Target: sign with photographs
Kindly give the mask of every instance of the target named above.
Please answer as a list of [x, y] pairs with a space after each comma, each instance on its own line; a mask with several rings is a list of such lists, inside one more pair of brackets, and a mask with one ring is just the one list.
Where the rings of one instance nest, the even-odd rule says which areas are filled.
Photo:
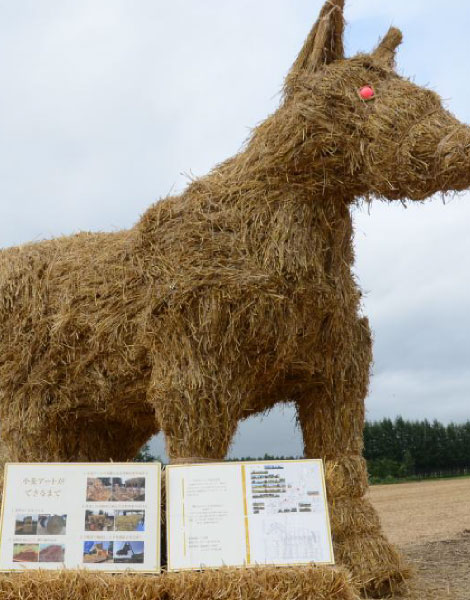
[[322, 460], [293, 460], [291, 461], [235, 462], [186, 465], [169, 465], [166, 469], [168, 569], [173, 571], [205, 567], [236, 566], [252, 566], [261, 564], [286, 565], [314, 563], [334, 564]]
[[160, 570], [160, 486], [161, 468], [159, 463], [8, 463], [5, 468], [4, 492], [0, 528], [0, 570], [79, 568], [113, 572], [126, 570], [152, 572]]

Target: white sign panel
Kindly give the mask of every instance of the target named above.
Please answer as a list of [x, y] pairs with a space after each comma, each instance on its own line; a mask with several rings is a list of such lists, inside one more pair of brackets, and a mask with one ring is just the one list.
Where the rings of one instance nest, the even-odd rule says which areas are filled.
[[160, 570], [160, 486], [161, 468], [159, 463], [11, 463], [6, 465], [0, 531], [0, 570], [76, 568], [115, 572], [126, 570], [152, 572]]
[[185, 465], [170, 465], [166, 469], [168, 570], [198, 569], [202, 567], [239, 566], [251, 566], [261, 564], [286, 565], [313, 563], [334, 564], [322, 460], [295, 460], [289, 461], [239, 462]]

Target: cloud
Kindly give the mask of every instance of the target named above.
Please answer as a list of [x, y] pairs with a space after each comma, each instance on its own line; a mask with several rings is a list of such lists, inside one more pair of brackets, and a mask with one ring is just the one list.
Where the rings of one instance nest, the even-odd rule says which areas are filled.
[[367, 416], [373, 420], [400, 415], [412, 420], [437, 419], [443, 423], [468, 421], [468, 403], [462, 402], [462, 398], [468, 397], [469, 381], [468, 374], [458, 369], [453, 369], [447, 365], [440, 368], [419, 370], [413, 365], [411, 369], [396, 370], [390, 369], [381, 374], [377, 374], [372, 380], [371, 392], [367, 406]]
[[438, 0], [414, 0], [412, 3], [407, 0], [396, 0], [392, 3], [382, 2], [374, 2], [370, 0], [352, 0], [346, 3], [346, 17], [352, 22], [358, 19], [370, 20], [378, 17], [389, 19], [395, 23], [402, 22], [406, 22], [414, 18], [421, 17], [424, 12], [429, 12], [438, 10], [442, 14], [442, 3]]

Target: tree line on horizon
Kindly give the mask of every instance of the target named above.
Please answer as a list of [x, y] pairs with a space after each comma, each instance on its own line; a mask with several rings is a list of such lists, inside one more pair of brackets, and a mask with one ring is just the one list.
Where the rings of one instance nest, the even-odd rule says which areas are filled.
[[[367, 461], [371, 483], [404, 478], [417, 478], [449, 476], [470, 474], [470, 420], [462, 424], [451, 423], [445, 426], [437, 420], [431, 421], [426, 419], [413, 421], [405, 420], [400, 416], [393, 420], [388, 418], [377, 421], [366, 421], [364, 432], [364, 456]], [[162, 462], [161, 458], [153, 456], [147, 443], [136, 458], [137, 461], [148, 462], [157, 460]], [[261, 457], [242, 457], [228, 460], [258, 460], [295, 459], [299, 456], [277, 456], [266, 454]]]
[[379, 421], [366, 422], [364, 433], [364, 456], [367, 461], [370, 480], [391, 478], [448, 476], [470, 474], [470, 420], [462, 424], [451, 423], [446, 426], [436, 420], [431, 422], [427, 419], [412, 421], [405, 420], [400, 416], [394, 420], [385, 418]]

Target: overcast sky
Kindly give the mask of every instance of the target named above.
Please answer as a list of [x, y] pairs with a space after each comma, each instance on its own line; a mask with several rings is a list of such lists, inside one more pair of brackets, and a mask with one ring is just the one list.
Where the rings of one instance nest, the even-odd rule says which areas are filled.
[[[109, 231], [132, 226], [152, 201], [185, 188], [188, 173], [203, 175], [216, 163], [237, 152], [252, 127], [276, 108], [284, 77], [323, 4], [318, 0], [13, 0], [0, 0], [0, 247], [84, 230]], [[398, 416], [460, 421], [469, 419], [470, 365], [470, 194], [463, 194], [444, 205], [438, 199], [404, 209], [401, 205], [374, 203], [369, 212], [356, 210], [356, 275], [365, 293], [364, 312], [369, 316], [375, 337], [375, 365], [366, 411], [369, 419]], [[470, 54], [470, 6], [466, 0], [393, 0], [348, 0], [347, 9], [346, 53], [370, 50], [391, 24], [401, 28], [405, 39], [398, 55], [398, 72], [438, 91], [459, 119], [470, 123], [470, 83], [468, 61]], [[231, 455], [301, 454], [301, 443], [292, 406], [241, 425]], [[162, 439], [152, 443], [156, 452], [162, 452]]]

